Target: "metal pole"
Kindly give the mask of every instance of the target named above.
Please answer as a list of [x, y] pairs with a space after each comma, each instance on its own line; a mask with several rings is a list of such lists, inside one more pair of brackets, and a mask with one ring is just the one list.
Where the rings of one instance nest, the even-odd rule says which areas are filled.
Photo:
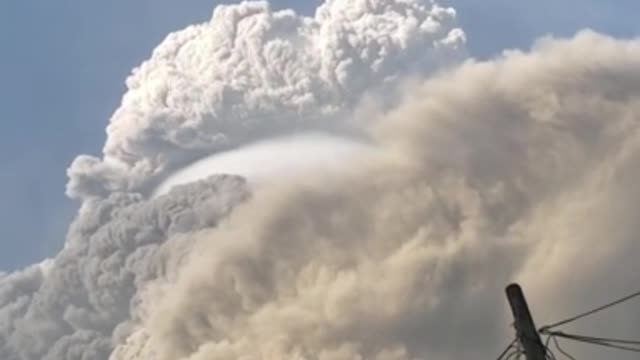
[[517, 336], [524, 350], [525, 354], [527, 360], [546, 360], [546, 350], [537, 331], [521, 287], [517, 284], [511, 284], [506, 289], [506, 294], [513, 314]]

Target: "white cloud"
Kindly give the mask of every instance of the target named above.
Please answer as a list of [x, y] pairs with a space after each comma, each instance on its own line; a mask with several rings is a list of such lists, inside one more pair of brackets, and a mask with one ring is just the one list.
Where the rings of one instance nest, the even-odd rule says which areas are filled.
[[264, 141], [244, 146], [239, 149], [211, 156], [188, 166], [178, 171], [170, 176], [154, 190], [154, 196], [165, 194], [172, 188], [177, 185], [187, 184], [217, 174], [232, 174], [241, 175], [253, 184], [273, 181], [278, 182], [284, 176], [290, 178], [301, 177], [307, 174], [313, 176], [315, 171], [320, 168], [327, 172], [338, 172], [343, 171], [353, 163], [358, 161], [363, 157], [371, 156], [376, 150], [372, 146], [350, 139], [317, 133], [313, 134], [307, 133]]

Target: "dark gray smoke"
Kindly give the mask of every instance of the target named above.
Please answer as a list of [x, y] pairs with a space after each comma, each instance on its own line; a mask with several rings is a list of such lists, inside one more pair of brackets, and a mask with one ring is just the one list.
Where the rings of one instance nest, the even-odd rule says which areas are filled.
[[170, 194], [148, 201], [135, 194], [114, 194], [105, 199], [95, 200], [85, 206], [69, 231], [68, 242], [64, 250], [52, 261], [0, 278], [0, 358], [8, 360], [21, 359], [107, 359], [118, 339], [128, 335], [131, 310], [138, 300], [136, 295], [149, 281], [164, 275], [167, 264], [159, 248], [163, 244], [174, 246], [174, 255], [188, 248], [189, 244], [180, 240], [180, 235], [214, 227], [238, 203], [245, 199], [248, 193], [243, 179], [231, 176], [219, 176], [174, 189]]

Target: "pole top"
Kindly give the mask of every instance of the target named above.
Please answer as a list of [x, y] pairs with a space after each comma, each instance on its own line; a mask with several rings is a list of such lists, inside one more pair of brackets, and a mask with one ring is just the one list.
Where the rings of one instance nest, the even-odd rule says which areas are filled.
[[505, 289], [506, 293], [508, 294], [512, 294], [523, 293], [521, 286], [517, 283], [510, 283]]
[[514, 323], [519, 340], [524, 349], [527, 360], [546, 360], [546, 349], [542, 343], [528, 307], [528, 305], [521, 287], [518, 284], [514, 283], [507, 286], [505, 290], [514, 318]]

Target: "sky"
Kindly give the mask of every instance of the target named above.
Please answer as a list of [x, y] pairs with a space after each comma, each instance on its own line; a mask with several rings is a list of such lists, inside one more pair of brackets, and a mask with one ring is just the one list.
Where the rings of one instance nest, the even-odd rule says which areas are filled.
[[[60, 0], [55, 2], [42, 0], [24, 1], [8, 0], [0, 3], [0, 43], [3, 47], [0, 62], [0, 158], [2, 165], [0, 176], [0, 270], [18, 269], [53, 254], [62, 246], [69, 222], [76, 212], [77, 204], [65, 197], [64, 188], [67, 179], [65, 170], [76, 155], [82, 153], [99, 154], [105, 137], [104, 129], [110, 116], [118, 104], [125, 89], [124, 81], [132, 68], [148, 57], [151, 51], [168, 33], [192, 24], [208, 20], [213, 8], [218, 2], [201, 0], [170, 1], [166, 0], [83, 2]], [[468, 36], [468, 47], [472, 55], [479, 58], [488, 58], [507, 48], [528, 48], [535, 38], [548, 34], [570, 35], [585, 27], [617, 36], [632, 37], [640, 33], [640, 28], [634, 16], [640, 9], [640, 3], [633, 0], [608, 1], [604, 0], [519, 2], [506, 0], [449, 0], [440, 2], [456, 8], [462, 27]], [[272, 1], [274, 8], [292, 7], [302, 13], [310, 13], [318, 1]]]

